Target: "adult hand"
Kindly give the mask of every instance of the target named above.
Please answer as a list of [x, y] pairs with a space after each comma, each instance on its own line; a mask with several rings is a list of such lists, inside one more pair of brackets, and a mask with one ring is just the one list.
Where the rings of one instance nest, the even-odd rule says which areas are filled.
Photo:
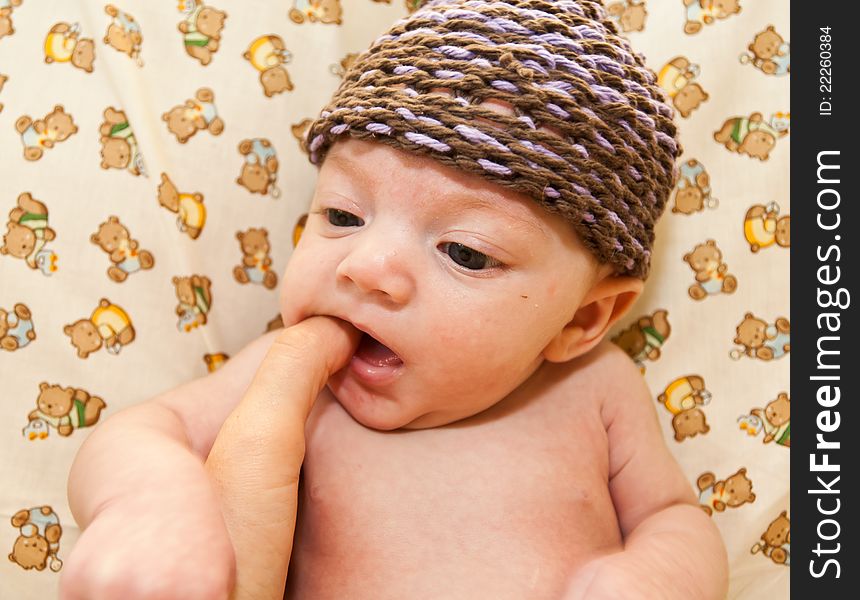
[[312, 316], [280, 332], [269, 349], [243, 398], [224, 423], [208, 456], [206, 467], [220, 496], [223, 514], [236, 556], [237, 580], [232, 599], [280, 600], [283, 596], [295, 528], [300, 470], [305, 454], [305, 424], [313, 404], [331, 375], [347, 365], [359, 342], [362, 333], [346, 321], [326, 316]]

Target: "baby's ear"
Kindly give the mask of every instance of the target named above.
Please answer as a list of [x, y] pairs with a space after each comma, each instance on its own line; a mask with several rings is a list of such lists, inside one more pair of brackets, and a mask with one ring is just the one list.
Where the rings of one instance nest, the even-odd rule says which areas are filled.
[[597, 280], [582, 301], [570, 322], [553, 338], [543, 351], [544, 358], [552, 362], [566, 362], [585, 353], [599, 343], [614, 324], [627, 313], [642, 291], [644, 284], [643, 280], [630, 276], [608, 275]]

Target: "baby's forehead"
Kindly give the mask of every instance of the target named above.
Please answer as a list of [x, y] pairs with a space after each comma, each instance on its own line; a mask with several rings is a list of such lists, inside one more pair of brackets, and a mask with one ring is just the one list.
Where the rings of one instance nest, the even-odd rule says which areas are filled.
[[552, 221], [560, 219], [524, 193], [450, 166], [433, 159], [392, 147], [380, 141], [368, 141], [344, 136], [334, 143], [324, 160], [322, 174], [333, 174], [334, 179], [382, 201], [408, 201], [417, 214], [440, 217], [470, 213], [522, 223], [536, 229], [535, 234], [546, 236]]

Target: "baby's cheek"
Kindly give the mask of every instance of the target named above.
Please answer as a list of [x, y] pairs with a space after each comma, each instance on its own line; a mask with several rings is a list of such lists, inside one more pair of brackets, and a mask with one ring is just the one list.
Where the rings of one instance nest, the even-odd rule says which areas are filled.
[[297, 268], [292, 258], [291, 258], [282, 276], [282, 283], [279, 294], [279, 307], [285, 328], [295, 324], [301, 320], [300, 315], [302, 310], [300, 297], [302, 286], [296, 284], [297, 278]]
[[334, 275], [326, 272], [328, 268], [319, 260], [310, 260], [315, 255], [314, 250], [297, 248], [293, 253], [283, 274], [279, 300], [279, 305], [285, 328], [289, 327], [314, 314], [330, 314], [334, 308], [327, 306], [326, 301], [330, 296], [325, 282]]

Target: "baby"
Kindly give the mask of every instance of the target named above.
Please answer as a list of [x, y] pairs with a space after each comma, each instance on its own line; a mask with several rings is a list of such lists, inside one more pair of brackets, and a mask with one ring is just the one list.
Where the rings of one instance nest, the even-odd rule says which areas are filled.
[[[641, 293], [649, 269], [653, 230], [675, 181], [674, 159], [680, 154], [671, 113], [642, 59], [619, 37], [599, 3], [587, 0], [432, 1], [390, 29], [359, 57], [306, 137], [311, 161], [321, 169], [305, 228], [282, 278], [281, 312], [286, 329], [331, 318], [355, 331], [350, 357], [316, 397], [304, 428], [303, 464], [285, 598], [620, 599], [716, 599], [726, 597], [727, 561], [720, 537], [663, 441], [651, 394], [633, 361], [604, 337]], [[278, 332], [253, 342], [218, 371], [109, 418], [95, 430], [79, 452], [70, 480], [70, 505], [85, 530], [68, 561], [62, 589], [67, 598], [175, 597], [152, 592], [152, 580], [170, 581], [180, 598], [207, 597], [187, 592], [198, 583], [219, 591], [230, 585], [232, 549], [223, 524], [253, 522], [255, 510], [221, 506], [205, 462], [225, 421], [247, 433], [248, 452], [266, 455], [270, 441], [240, 418], [228, 421]], [[253, 549], [263, 563], [270, 546], [263, 535]], [[273, 521], [270, 534], [291, 530], [292, 525]], [[126, 564], [129, 556], [151, 556], [151, 563]]]

